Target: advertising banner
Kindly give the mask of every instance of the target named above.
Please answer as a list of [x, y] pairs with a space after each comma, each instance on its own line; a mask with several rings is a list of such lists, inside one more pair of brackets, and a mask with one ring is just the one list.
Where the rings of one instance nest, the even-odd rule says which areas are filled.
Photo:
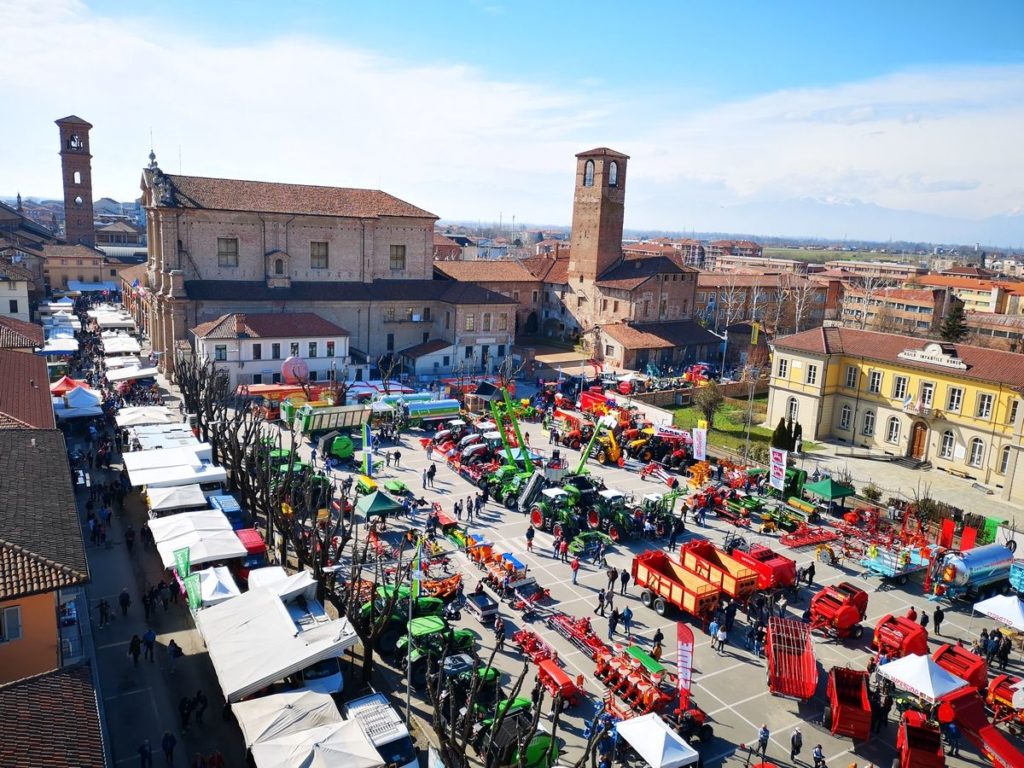
[[678, 692], [682, 708], [686, 708], [691, 688], [691, 680], [694, 636], [691, 628], [682, 622], [677, 622], [677, 658]]
[[693, 448], [693, 455], [696, 460], [703, 461], [707, 459], [707, 429], [698, 428], [693, 430], [692, 434]]
[[785, 473], [787, 464], [788, 452], [784, 450], [775, 448], [770, 448], [770, 485], [777, 490], [782, 491], [785, 486]]
[[175, 567], [180, 578], [184, 579], [188, 577], [190, 573], [190, 547], [185, 547], [176, 550], [173, 552]]
[[200, 575], [197, 573], [191, 575], [184, 579], [184, 583], [189, 607], [193, 610], [197, 610], [202, 605], [202, 600], [200, 580]]

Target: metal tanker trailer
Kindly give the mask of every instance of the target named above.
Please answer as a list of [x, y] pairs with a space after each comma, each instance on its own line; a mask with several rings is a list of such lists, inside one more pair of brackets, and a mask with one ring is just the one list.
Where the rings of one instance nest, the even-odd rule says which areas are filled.
[[933, 599], [945, 597], [951, 599], [986, 594], [993, 594], [1008, 588], [1010, 570], [1014, 560], [1014, 552], [1002, 544], [990, 544], [963, 552], [948, 552], [934, 562], [933, 581], [935, 585]]

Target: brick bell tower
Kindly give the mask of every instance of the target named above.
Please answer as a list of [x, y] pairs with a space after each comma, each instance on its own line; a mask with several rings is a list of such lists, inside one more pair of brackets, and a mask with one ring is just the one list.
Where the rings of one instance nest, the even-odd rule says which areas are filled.
[[81, 244], [93, 247], [95, 243], [93, 202], [91, 178], [91, 155], [89, 149], [89, 131], [93, 126], [79, 117], [72, 115], [56, 121], [60, 134], [65, 216], [65, 241], [70, 244]]
[[575, 283], [581, 275], [588, 282], [593, 281], [622, 257], [622, 241], [627, 155], [603, 147], [576, 154], [577, 163], [568, 272], [570, 280]]

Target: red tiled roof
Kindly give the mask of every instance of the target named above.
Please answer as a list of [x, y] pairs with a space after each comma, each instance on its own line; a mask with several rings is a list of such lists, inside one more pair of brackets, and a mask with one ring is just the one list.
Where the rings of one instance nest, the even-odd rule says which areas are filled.
[[19, 265], [13, 264], [0, 263], [0, 279], [5, 279], [15, 281], [21, 281], [30, 282], [34, 279], [31, 271]]
[[441, 339], [434, 339], [399, 351], [399, 355], [415, 359], [446, 349], [452, 346], [452, 342]]
[[52, 403], [48, 385], [47, 363], [43, 357], [7, 349], [0, 349], [0, 370], [3, 374], [0, 378], [0, 429], [55, 429], [55, 422]]
[[148, 265], [144, 263], [120, 269], [118, 275], [124, 283], [130, 286], [137, 278], [144, 287], [147, 283]]
[[338, 336], [350, 336], [346, 330], [314, 313], [254, 313], [250, 314], [233, 313], [223, 315], [211, 321], [198, 325], [191, 330], [197, 338], [237, 339], [242, 337], [257, 338], [284, 338]]
[[[244, 211], [366, 218], [389, 216], [437, 219], [436, 215], [379, 190], [345, 188], [164, 174], [172, 185], [174, 206], [185, 208]], [[145, 173], [148, 181], [152, 184], [153, 171], [147, 169]]]
[[60, 258], [70, 258], [97, 259], [101, 260], [105, 258], [105, 254], [97, 250], [84, 245], [78, 244], [69, 245], [65, 244], [55, 244], [45, 243], [43, 246], [43, 255], [45, 259]]
[[5, 349], [41, 347], [45, 340], [43, 328], [36, 324], [9, 317], [0, 317], [0, 348]]
[[912, 281], [915, 285], [920, 285], [980, 290], [989, 290], [999, 287], [1011, 294], [1024, 295], [1024, 283], [1018, 282], [983, 279], [942, 274], [929, 274], [914, 277]]
[[531, 257], [521, 260], [522, 264], [530, 273], [543, 282], [551, 284], [565, 284], [569, 283], [568, 272], [569, 259], [567, 247], [561, 247], [557, 259], [550, 255], [544, 255]]
[[[5, 766], [31, 766], [35, 768], [105, 768], [107, 764], [100, 719], [98, 700], [89, 664], [47, 672], [0, 686], [0, 743], [4, 744], [2, 761]], [[154, 752], [159, 751], [159, 744], [153, 743]]]
[[989, 382], [1006, 384], [1017, 388], [1024, 387], [1024, 355], [963, 344], [953, 344], [957, 355], [967, 366], [967, 370], [957, 370], [937, 365], [901, 359], [898, 354], [907, 350], [922, 350], [926, 344], [937, 342], [929, 339], [840, 327], [816, 328], [816, 329], [776, 339], [773, 345], [779, 349], [824, 354], [842, 354], [890, 363], [904, 367], [942, 373], [953, 373], [957, 376]]
[[672, 250], [672, 252], [657, 256], [627, 256], [600, 275], [596, 282], [598, 286], [617, 289], [632, 290], [654, 276], [666, 274], [695, 273], [697, 269], [684, 264], [678, 252]]
[[670, 348], [701, 344], [718, 344], [722, 340], [694, 321], [675, 321], [638, 324], [615, 323], [601, 326], [601, 331], [620, 343], [627, 349], [647, 349]]
[[434, 261], [434, 271], [452, 280], [472, 282], [537, 282], [538, 278], [533, 275], [521, 262], [514, 260], [501, 260], [491, 261]]

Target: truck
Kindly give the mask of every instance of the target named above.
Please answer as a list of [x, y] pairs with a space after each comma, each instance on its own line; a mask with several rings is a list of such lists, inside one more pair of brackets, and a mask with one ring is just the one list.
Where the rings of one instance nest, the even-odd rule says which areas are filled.
[[417, 768], [418, 762], [417, 753], [407, 728], [402, 718], [390, 704], [384, 694], [375, 693], [352, 700], [345, 705], [344, 718], [357, 722], [368, 740], [372, 743], [384, 764], [401, 768]]
[[929, 596], [930, 600], [966, 598], [970, 599], [987, 597], [1001, 592], [1009, 588], [1010, 571], [1014, 561], [1014, 552], [1003, 544], [988, 544], [964, 552], [948, 551], [931, 561], [930, 582], [933, 586], [933, 594]]
[[721, 595], [720, 588], [689, 571], [673, 560], [664, 551], [650, 550], [634, 558], [632, 565], [632, 576], [635, 583], [641, 590], [641, 602], [646, 606], [654, 609], [658, 615], [664, 616], [671, 605], [702, 620], [713, 614], [718, 605]]
[[461, 405], [459, 401], [454, 399], [444, 399], [431, 401], [406, 403], [403, 407], [403, 414], [406, 420], [412, 425], [420, 425], [431, 422], [444, 421], [457, 418], [461, 411]]
[[314, 408], [307, 404], [297, 409], [293, 423], [301, 434], [306, 437], [313, 438], [322, 433], [334, 430], [345, 430], [355, 428], [359, 428], [370, 420], [372, 408], [368, 405], [351, 405]]
[[723, 593], [740, 602], [745, 602], [757, 589], [758, 576], [755, 571], [743, 565], [739, 561], [718, 548], [712, 542], [699, 540], [684, 544], [681, 551], [683, 568], [695, 574], [706, 581], [719, 587]]

